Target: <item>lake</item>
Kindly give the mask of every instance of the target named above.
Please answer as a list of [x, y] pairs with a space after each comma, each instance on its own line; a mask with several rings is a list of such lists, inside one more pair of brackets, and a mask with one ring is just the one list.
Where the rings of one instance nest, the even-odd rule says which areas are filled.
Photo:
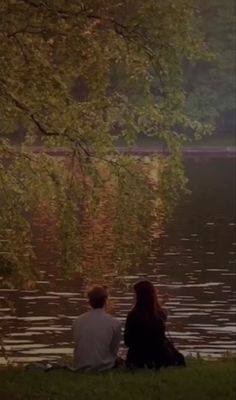
[[[154, 240], [152, 250], [147, 260], [123, 279], [123, 284], [115, 283], [111, 290], [111, 304], [117, 317], [124, 323], [126, 315], [133, 303], [132, 285], [140, 278], [149, 278], [161, 293], [170, 295], [166, 306], [168, 313], [168, 331], [178, 348], [186, 354], [199, 355], [206, 357], [217, 357], [228, 352], [236, 352], [236, 319], [235, 286], [236, 280], [235, 257], [236, 244], [235, 223], [235, 187], [236, 169], [235, 158], [211, 157], [186, 158], [186, 167], [191, 195], [183, 199], [175, 214], [173, 220], [169, 222], [159, 240]], [[71, 323], [76, 316], [87, 309], [87, 303], [84, 294], [84, 283], [82, 277], [66, 280], [56, 278], [53, 272], [53, 259], [41, 263], [42, 278], [33, 290], [0, 290], [0, 311], [3, 315], [2, 320], [2, 328], [5, 334], [5, 347], [10, 360], [16, 362], [25, 362], [45, 360], [56, 360], [62, 356], [72, 355]], [[7, 297], [15, 311], [4, 301]], [[50, 245], [50, 231], [46, 242]], [[5, 363], [4, 358], [0, 356], [0, 363]], [[121, 352], [125, 353], [124, 345]]]

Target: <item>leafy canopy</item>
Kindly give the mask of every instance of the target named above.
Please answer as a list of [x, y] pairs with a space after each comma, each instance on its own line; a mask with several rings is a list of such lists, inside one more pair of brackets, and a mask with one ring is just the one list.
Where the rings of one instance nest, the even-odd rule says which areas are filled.
[[[180, 148], [186, 137], [186, 131], [199, 135], [206, 131], [206, 127], [187, 116], [183, 84], [183, 64], [208, 57], [195, 23], [195, 2], [191, 0], [112, 0], [69, 1], [65, 0], [2, 0], [0, 4], [0, 130], [0, 204], [1, 272], [5, 283], [18, 285], [35, 280], [38, 271], [37, 234], [40, 225], [39, 216], [45, 216], [55, 242], [53, 258], [64, 271], [83, 270], [89, 271], [106, 264], [113, 272], [138, 260], [150, 244], [150, 230], [156, 229], [163, 217], [163, 212], [173, 204], [185, 182], [181, 164]], [[128, 144], [132, 144], [140, 131], [148, 135], [156, 135], [165, 142], [171, 153], [169, 160], [159, 160], [157, 167], [154, 163], [146, 164], [137, 159], [121, 156], [115, 148], [117, 137], [122, 136]], [[58, 156], [58, 149], [62, 149], [67, 155]], [[106, 229], [102, 231], [101, 226], [106, 221]], [[22, 128], [25, 134], [19, 135]], [[52, 154], [56, 149], [57, 157]]]

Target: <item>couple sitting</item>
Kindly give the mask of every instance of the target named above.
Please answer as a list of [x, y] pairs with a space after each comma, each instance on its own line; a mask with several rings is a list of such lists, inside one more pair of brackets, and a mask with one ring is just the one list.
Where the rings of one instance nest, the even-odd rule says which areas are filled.
[[[126, 366], [130, 368], [159, 368], [163, 366], [176, 365], [185, 365], [184, 358], [167, 338], [165, 334], [165, 329], [166, 315], [158, 302], [154, 286], [148, 281], [142, 281], [135, 284], [134, 288], [136, 296], [136, 303], [133, 309], [128, 314], [125, 326], [124, 339], [125, 344], [128, 348], [128, 352], [126, 360]], [[106, 312], [106, 304], [108, 296], [106, 289], [100, 286], [96, 286], [88, 292], [88, 297], [91, 308], [90, 311], [80, 316], [74, 321], [73, 328], [73, 334], [75, 343], [74, 358], [74, 366], [77, 371], [102, 371], [114, 368], [119, 365], [117, 355], [121, 339], [121, 325], [119, 321]]]

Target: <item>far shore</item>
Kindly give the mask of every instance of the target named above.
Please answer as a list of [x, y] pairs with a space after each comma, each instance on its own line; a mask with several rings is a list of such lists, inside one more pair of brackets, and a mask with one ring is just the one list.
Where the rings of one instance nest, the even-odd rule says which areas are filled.
[[[203, 146], [184, 146], [182, 150], [184, 157], [193, 157], [195, 156], [200, 157], [236, 157], [236, 146], [231, 145], [229, 146], [213, 146], [205, 145]], [[171, 154], [170, 150], [164, 146], [153, 145], [147, 146], [138, 145], [129, 147], [125, 146], [117, 146], [116, 151], [121, 154], [131, 155], [138, 156], [143, 156], [166, 155]], [[27, 147], [23, 148], [25, 150], [30, 150], [36, 153], [42, 153], [44, 152], [50, 155], [62, 156], [72, 152], [62, 147], [54, 148], [47, 148], [43, 146], [34, 146], [32, 147]], [[23, 150], [22, 149], [22, 147], [16, 145], [15, 149]], [[91, 156], [94, 154], [91, 152]]]
[[[200, 157], [236, 157], [236, 146], [193, 146], [189, 147], [183, 147], [183, 155], [190, 158], [195, 156]], [[169, 150], [163, 146], [149, 146], [151, 147], [140, 146], [128, 147], [120, 146], [115, 149], [121, 154], [139, 156], [145, 156], [166, 155], [171, 154]], [[54, 149], [50, 150], [46, 150], [48, 154], [63, 155], [66, 151], [63, 149]], [[38, 148], [34, 150], [38, 152], [42, 151], [42, 148]]]
[[[236, 157], [236, 146], [187, 146], [183, 148], [183, 154], [186, 156], [202, 155], [203, 156], [231, 156]], [[118, 149], [121, 153], [126, 154], [139, 155], [143, 156], [147, 155], [164, 154], [170, 154], [170, 152], [167, 148], [159, 146], [142, 147], [136, 146], [131, 148], [123, 147], [119, 147]]]

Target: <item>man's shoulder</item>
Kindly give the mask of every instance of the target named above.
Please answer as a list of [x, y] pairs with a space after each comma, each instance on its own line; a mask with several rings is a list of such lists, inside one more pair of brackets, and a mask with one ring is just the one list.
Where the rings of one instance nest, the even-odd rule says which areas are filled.
[[121, 326], [121, 322], [114, 316], [106, 312], [105, 311], [98, 314], [93, 312], [93, 310], [88, 311], [80, 315], [74, 320], [73, 325], [80, 325], [81, 323], [85, 323], [90, 320], [91, 321], [96, 320], [96, 322], [98, 317], [102, 323], [102, 320], [105, 324], [105, 322], [117, 328], [118, 328]]
[[73, 324], [76, 324], [82, 321], [87, 319], [89, 317], [90, 313], [89, 311], [87, 312], [86, 312], [77, 316], [73, 322]]
[[106, 315], [105, 313], [106, 317], [111, 323], [112, 324], [116, 327], [118, 327], [122, 324], [121, 323], [116, 317], [111, 315], [112, 314], [106, 313]]

